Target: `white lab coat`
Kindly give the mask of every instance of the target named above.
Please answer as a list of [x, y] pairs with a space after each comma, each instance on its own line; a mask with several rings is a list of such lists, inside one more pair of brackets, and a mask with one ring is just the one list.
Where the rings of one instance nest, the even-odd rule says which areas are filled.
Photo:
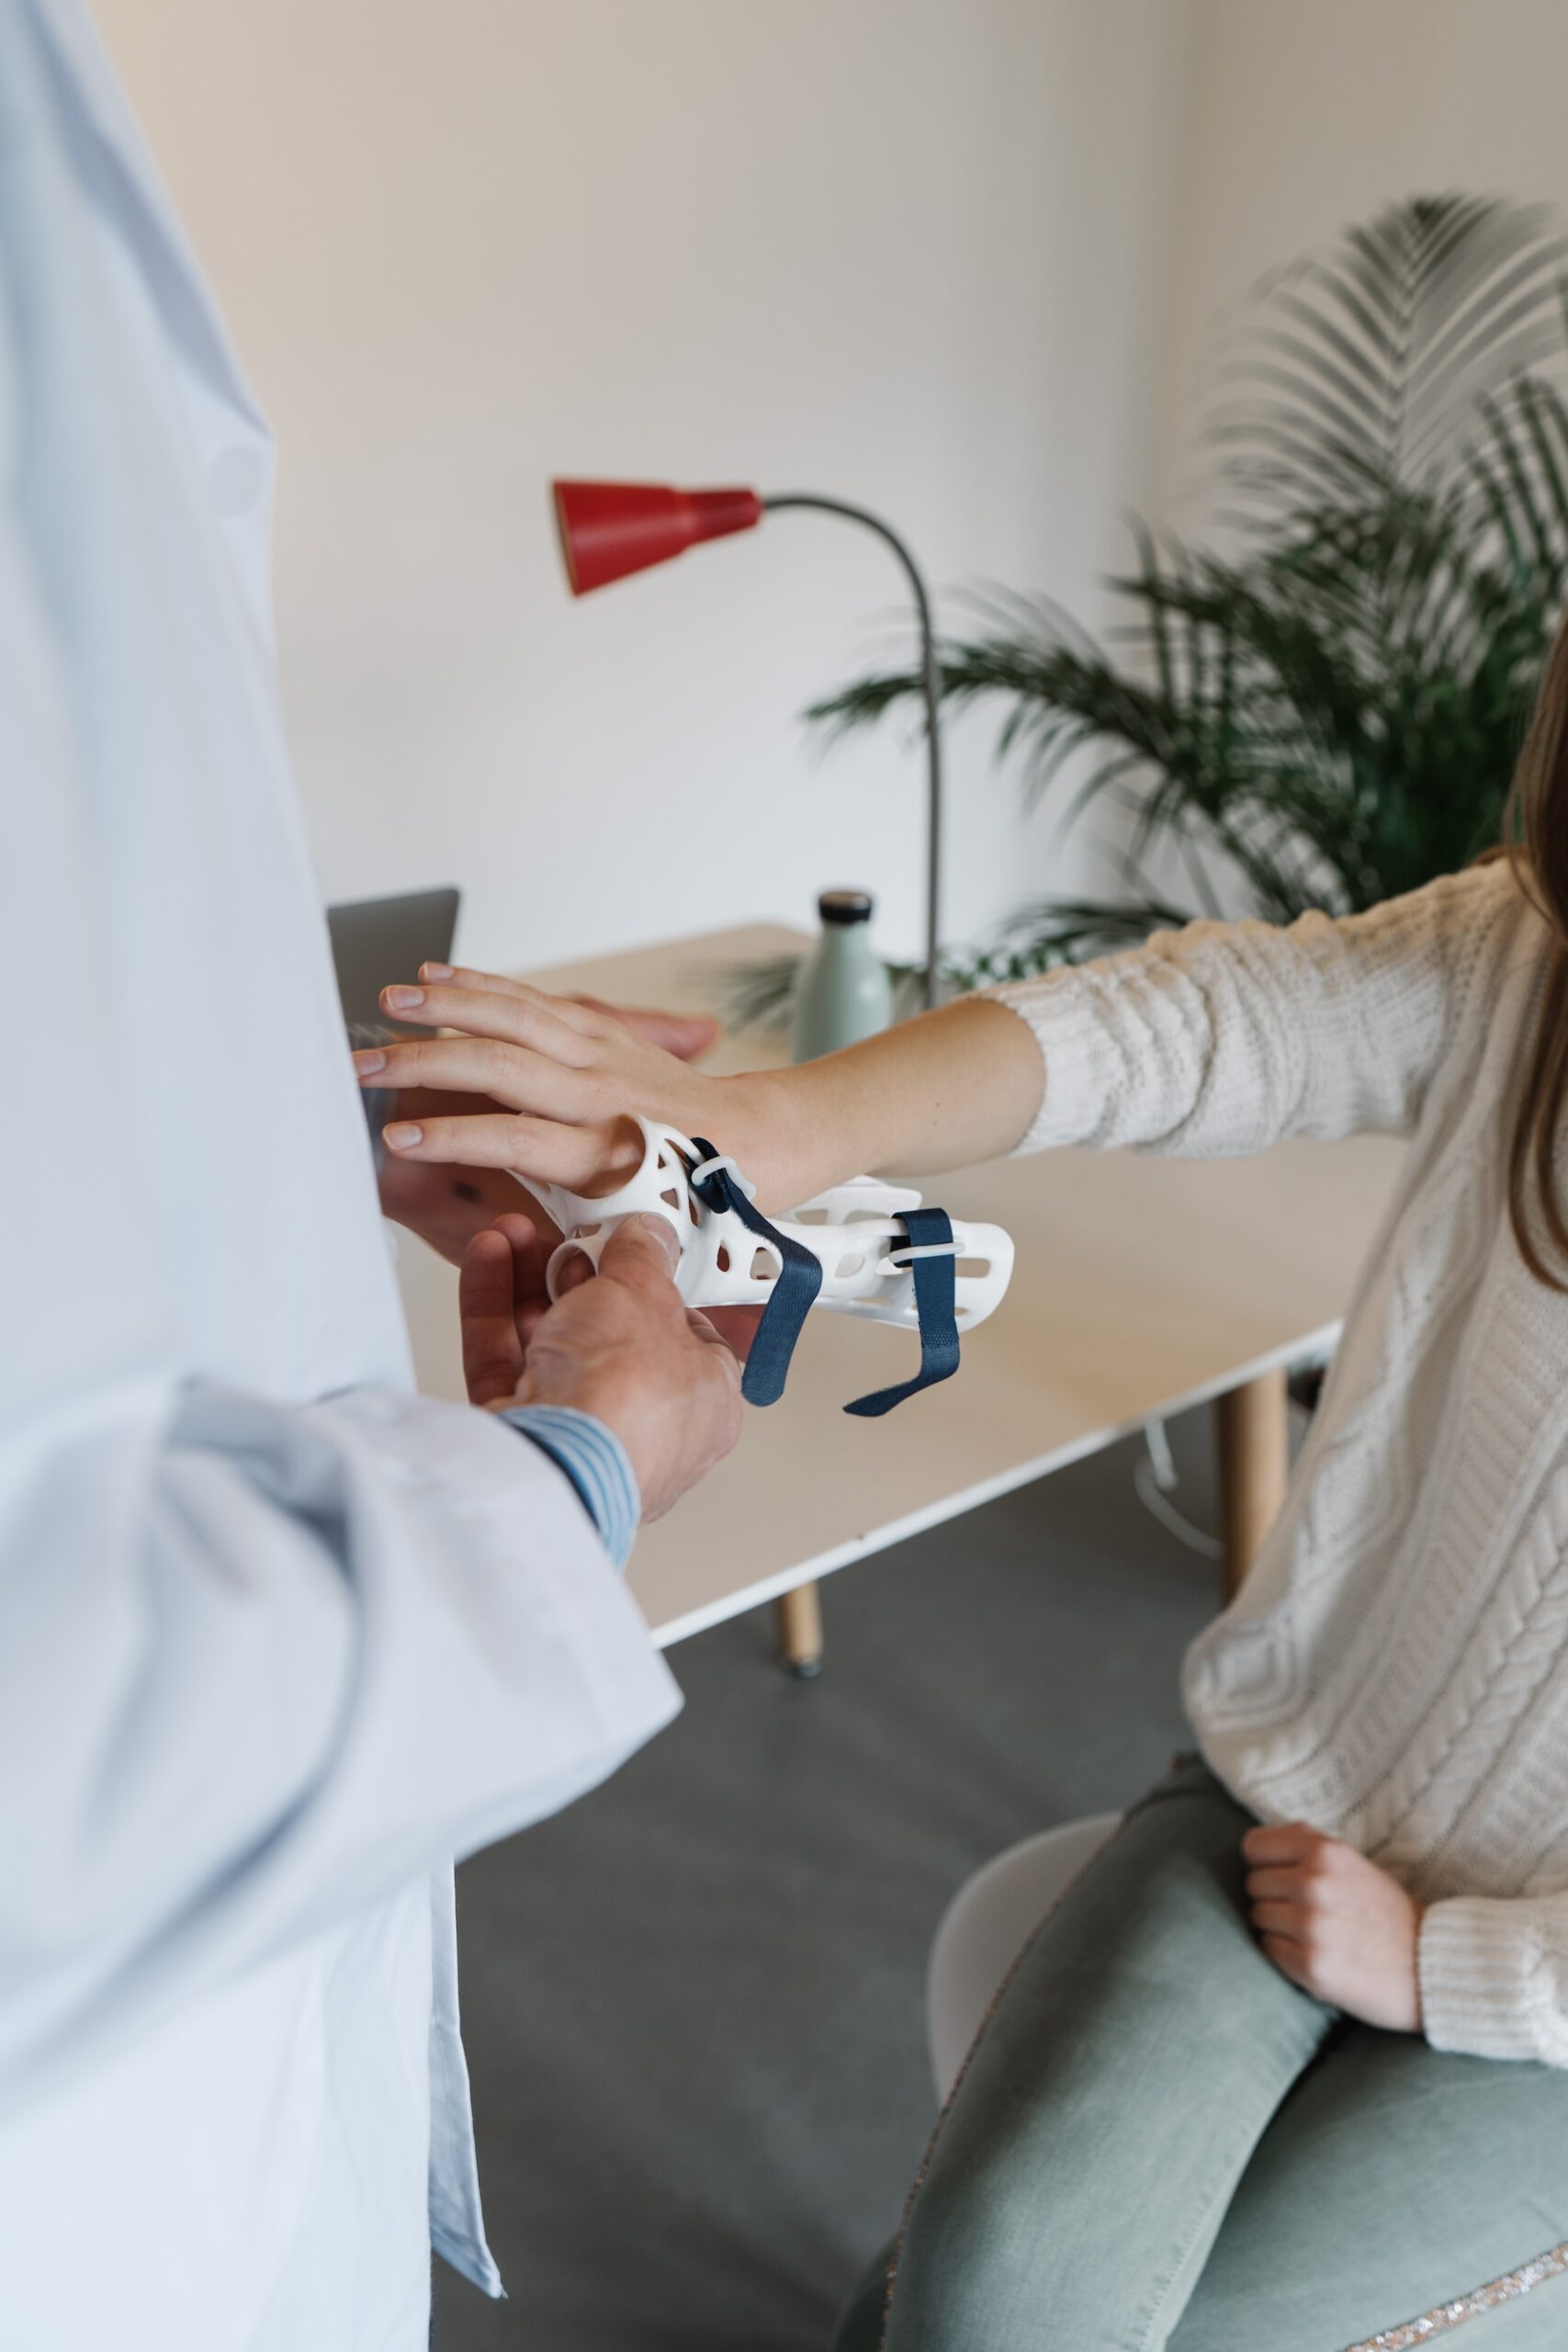
[[485, 1415], [417, 1400], [279, 721], [265, 594], [270, 444], [79, 0], [0, 0], [0, 955], [7, 992], [0, 1059], [0, 2347], [27, 2352], [413, 2352], [426, 2342], [429, 2235], [490, 2289], [456, 2016], [449, 1860], [558, 1807], [602, 1778], [674, 1712], [676, 1690], [567, 1481], [524, 1439]]

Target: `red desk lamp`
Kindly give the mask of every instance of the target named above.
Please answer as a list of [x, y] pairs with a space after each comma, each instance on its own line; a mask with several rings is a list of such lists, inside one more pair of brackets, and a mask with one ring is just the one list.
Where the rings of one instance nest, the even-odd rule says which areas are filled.
[[562, 552], [572, 593], [579, 595], [671, 559], [695, 544], [757, 526], [766, 513], [806, 507], [848, 518], [872, 529], [891, 548], [903, 568], [914, 595], [920, 632], [928, 764], [925, 1005], [936, 1002], [940, 931], [942, 788], [939, 715], [940, 683], [929, 594], [910, 550], [888, 525], [868, 510], [830, 498], [807, 494], [760, 496], [750, 489], [681, 490], [662, 485], [558, 480], [552, 484]]

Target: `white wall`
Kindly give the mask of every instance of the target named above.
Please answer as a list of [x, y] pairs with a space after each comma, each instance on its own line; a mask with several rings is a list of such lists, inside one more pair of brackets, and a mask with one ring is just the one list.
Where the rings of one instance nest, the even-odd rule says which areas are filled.
[[[282, 661], [301, 788], [326, 891], [340, 897], [456, 877], [468, 893], [463, 951], [481, 961], [544, 960], [762, 913], [807, 917], [817, 885], [848, 879], [880, 890], [889, 949], [919, 940], [919, 764], [891, 735], [818, 758], [795, 724], [800, 707], [884, 646], [901, 590], [886, 552], [846, 526], [796, 516], [575, 605], [565, 595], [545, 511], [552, 471], [824, 489], [883, 508], [909, 535], [939, 585], [989, 578], [1045, 588], [1086, 609], [1099, 572], [1122, 554], [1121, 513], [1150, 494], [1175, 194], [1184, 145], [1190, 0], [99, 0], [98, 12], [283, 444], [276, 565]], [[949, 933], [974, 933], [1021, 897], [1080, 876], [988, 765], [988, 728], [965, 727], [954, 747]]]
[[1175, 257], [1161, 487], [1167, 509], [1192, 512], [1196, 486], [1191, 431], [1227, 315], [1263, 273], [1397, 198], [1453, 188], [1554, 202], [1568, 213], [1568, 10], [1560, 0], [1199, 0], [1193, 24], [1192, 96]]

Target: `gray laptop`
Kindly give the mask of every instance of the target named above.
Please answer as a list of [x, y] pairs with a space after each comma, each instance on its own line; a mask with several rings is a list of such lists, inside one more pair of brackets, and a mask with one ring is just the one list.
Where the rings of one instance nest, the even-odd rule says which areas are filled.
[[423, 962], [450, 960], [460, 896], [457, 887], [446, 887], [392, 897], [343, 903], [326, 910], [331, 943], [344, 1018], [349, 1026], [372, 1023], [407, 1035], [428, 1035], [430, 1032], [390, 1021], [379, 1006], [379, 990], [389, 983], [414, 981]]

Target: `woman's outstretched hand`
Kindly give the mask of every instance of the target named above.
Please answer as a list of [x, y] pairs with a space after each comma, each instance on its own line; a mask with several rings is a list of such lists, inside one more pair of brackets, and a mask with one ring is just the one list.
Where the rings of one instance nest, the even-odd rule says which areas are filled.
[[1366, 2023], [1393, 2031], [1418, 2032], [1422, 2025], [1416, 1954], [1422, 1907], [1392, 1875], [1348, 1845], [1299, 1822], [1254, 1827], [1242, 1840], [1250, 1917], [1265, 1954], [1302, 1989]]
[[672, 1016], [615, 1013], [593, 1002], [549, 996], [524, 983], [482, 972], [426, 965], [417, 983], [384, 989], [383, 1008], [408, 1024], [453, 1033], [391, 1044], [355, 1055], [362, 1082], [378, 1087], [470, 1100], [429, 1113], [392, 1119], [383, 1130], [389, 1161], [504, 1171], [526, 1183], [554, 1183], [595, 1198], [636, 1174], [644, 1150], [636, 1115], [711, 1141], [755, 1184], [761, 1210], [781, 1213], [861, 1172], [916, 1175], [971, 1165], [1013, 1148], [1040, 1107], [1044, 1073], [1039, 1045], [1024, 1019], [984, 994], [968, 997], [801, 1067], [716, 1076], [693, 1069], [666, 1048]]
[[[593, 1001], [553, 997], [517, 980], [471, 970], [426, 966], [418, 983], [382, 990], [383, 1008], [401, 1022], [459, 1033], [397, 1042], [355, 1054], [361, 1083], [419, 1097], [420, 1115], [393, 1119], [382, 1132], [393, 1160], [498, 1170], [592, 1194], [608, 1192], [636, 1173], [644, 1151], [633, 1112], [716, 1140], [778, 1199], [773, 1159], [750, 1108], [751, 1082], [714, 1078], [690, 1068], [685, 1057], [712, 1042], [717, 1024], [666, 1014], [617, 1012]], [[451, 1110], [425, 1111], [434, 1093], [453, 1096]]]
[[[475, 1154], [392, 1148], [384, 1159], [379, 1180], [383, 1214], [414, 1232], [451, 1263], [459, 1264], [471, 1237], [522, 1204], [514, 1178], [527, 1172], [513, 1160], [486, 1161]], [[471, 1126], [493, 1136], [509, 1116], [507, 1105], [484, 1090], [457, 1090], [414, 1079], [415, 1057], [390, 1044], [361, 1050], [354, 1058], [361, 1083], [395, 1095], [391, 1125], [400, 1132], [439, 1125], [443, 1136], [466, 1138]], [[654, 1012], [623, 1011], [588, 1000], [586, 1008], [679, 1062], [687, 1062], [711, 1046], [719, 1032], [715, 1020]], [[514, 989], [520, 985], [477, 974], [454, 974], [454, 979], [489, 989]], [[540, 1222], [532, 1203], [527, 1212]]]

